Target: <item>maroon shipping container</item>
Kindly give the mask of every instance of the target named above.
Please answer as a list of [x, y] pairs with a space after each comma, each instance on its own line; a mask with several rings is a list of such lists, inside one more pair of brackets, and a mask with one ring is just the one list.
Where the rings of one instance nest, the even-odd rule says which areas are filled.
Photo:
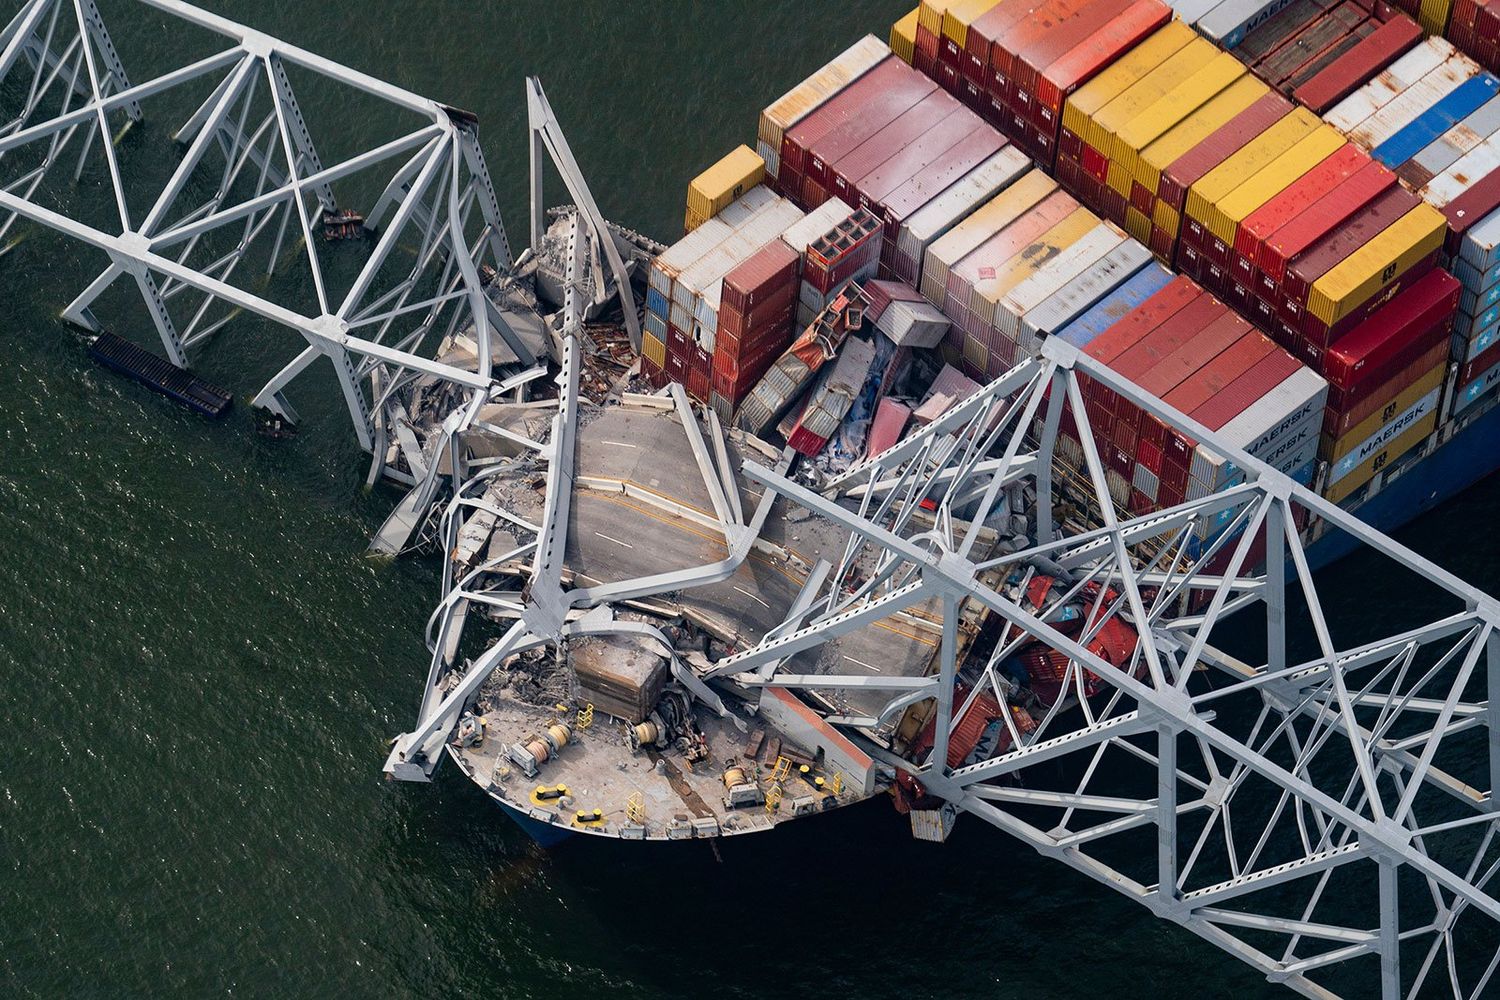
[[1301, 328], [1304, 342], [1323, 353], [1345, 335], [1381, 309], [1406, 288], [1434, 269], [1439, 251], [1435, 250], [1414, 264], [1338, 321], [1330, 326], [1309, 312], [1302, 313]]
[[[1210, 359], [1162, 399], [1165, 403], [1183, 413], [1192, 414], [1226, 389], [1261, 360], [1278, 349], [1272, 340], [1247, 325], [1244, 333], [1229, 346]], [[1196, 442], [1178, 431], [1169, 429], [1165, 440], [1165, 453], [1185, 463], [1189, 460]]]
[[[1178, 276], [1092, 340], [1084, 349], [1084, 353], [1110, 367], [1118, 357], [1179, 312], [1205, 295], [1202, 289], [1189, 279]], [[1117, 397], [1114, 392], [1090, 380], [1085, 380], [1083, 386], [1086, 396], [1095, 398], [1111, 412], [1116, 408]]]
[[1449, 230], [1446, 241], [1446, 249], [1451, 254], [1456, 254], [1468, 229], [1500, 206], [1500, 169], [1490, 172], [1470, 186], [1460, 195], [1441, 208], [1448, 221]]
[[[1181, 344], [1154, 367], [1139, 376], [1137, 384], [1162, 398], [1197, 377], [1202, 368], [1254, 331], [1252, 326], [1242, 317], [1231, 311], [1227, 312]], [[1167, 455], [1175, 455], [1185, 468], [1190, 447], [1172, 452], [1169, 443], [1170, 427], [1154, 417], [1142, 415], [1139, 438], [1154, 443]]]
[[1347, 392], [1363, 386], [1382, 383], [1423, 353], [1430, 342], [1445, 339], [1461, 292], [1460, 282], [1445, 271], [1435, 268], [1413, 284], [1357, 329], [1352, 331], [1327, 352], [1323, 374], [1331, 385]]
[[797, 294], [800, 282], [794, 280], [781, 292], [754, 309], [748, 318], [734, 311], [721, 311], [715, 343], [715, 353], [738, 354], [766, 338], [779, 335], [783, 331], [789, 330], [797, 308]]
[[901, 223], [976, 167], [1005, 147], [1005, 141], [990, 129], [981, 129], [945, 151], [929, 163], [919, 172], [885, 195], [882, 200], [882, 215], [887, 243], [894, 248]]
[[774, 239], [724, 276], [721, 297], [721, 309], [731, 309], [744, 316], [789, 283], [795, 283], [801, 256], [781, 239]]
[[1104, 23], [1042, 69], [1034, 91], [1036, 99], [1032, 122], [1056, 144], [1063, 104], [1071, 94], [1172, 19], [1173, 12], [1169, 5], [1158, 0], [1136, 0], [1106, 19]]
[[1356, 45], [1295, 89], [1294, 96], [1299, 102], [1316, 113], [1322, 114], [1366, 83], [1421, 40], [1423, 35], [1419, 26], [1407, 16], [1397, 14]]
[[1191, 418], [1211, 430], [1217, 431], [1304, 366], [1287, 352], [1273, 345], [1273, 349], [1269, 351], [1224, 389], [1191, 412]]
[[808, 146], [802, 172], [805, 180], [810, 178], [828, 190], [831, 183], [829, 170], [832, 165], [915, 107], [919, 106], [938, 92], [936, 83], [902, 64], [900, 70], [883, 89], [869, 95], [856, 115], [844, 121]]
[[1335, 229], [1328, 233], [1291, 261], [1281, 282], [1283, 303], [1296, 303], [1299, 317], [1308, 291], [1316, 281], [1356, 250], [1362, 247], [1420, 203], [1416, 196], [1398, 186], [1392, 186], [1373, 201], [1368, 208], [1347, 219]]
[[858, 198], [845, 198], [851, 204], [858, 200], [859, 207], [883, 216], [887, 197], [959, 144], [974, 139], [974, 148], [983, 159], [999, 151], [1005, 144], [1005, 140], [970, 110], [961, 107], [938, 125], [897, 151], [877, 167], [864, 175], [853, 186]]
[[1277, 291], [1286, 271], [1287, 264], [1356, 213], [1396, 185], [1396, 176], [1381, 164], [1372, 161], [1297, 216], [1263, 239], [1258, 255], [1258, 264], [1264, 276], [1262, 286], [1264, 294], [1272, 294]]
[[1408, 386], [1440, 364], [1446, 364], [1449, 346], [1444, 340], [1430, 345], [1427, 351], [1383, 382], [1372, 382], [1348, 394], [1331, 386], [1322, 430], [1335, 438], [1341, 437], [1375, 412], [1389, 405], [1390, 400]]
[[1293, 110], [1292, 104], [1279, 94], [1273, 92], [1266, 94], [1164, 169], [1158, 183], [1157, 196], [1180, 213], [1188, 190], [1197, 181]]
[[872, 170], [895, 152], [934, 127], [959, 110], [961, 106], [953, 96], [940, 90], [935, 90], [890, 122], [866, 136], [858, 145], [829, 158], [824, 184], [830, 194], [847, 199], [850, 183]]
[[788, 168], [800, 178], [806, 174], [806, 150], [845, 123], [857, 117], [868, 102], [891, 87], [912, 78], [913, 70], [897, 57], [890, 55], [785, 132], [783, 139], [778, 177], [784, 184]]

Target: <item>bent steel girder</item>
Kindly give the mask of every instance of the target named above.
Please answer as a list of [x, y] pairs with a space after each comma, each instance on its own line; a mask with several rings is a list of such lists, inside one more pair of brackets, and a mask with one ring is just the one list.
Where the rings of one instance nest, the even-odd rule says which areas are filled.
[[[821, 615], [802, 618], [715, 667], [715, 674], [743, 674], [840, 638], [919, 598], [941, 598], [945, 642], [933, 672], [936, 689], [902, 692], [878, 715], [828, 713], [854, 737], [890, 735], [890, 719], [925, 698], [936, 721], [932, 751], [912, 763], [885, 755], [951, 809], [981, 818], [1192, 931], [1305, 996], [1485, 996], [1494, 986], [1500, 901], [1492, 882], [1500, 864], [1493, 794], [1500, 750], [1489, 691], [1500, 675], [1497, 603], [1062, 343], [1048, 342], [1042, 352], [883, 454], [863, 461], [819, 494], [780, 473], [746, 462], [745, 476], [850, 530], [849, 549], [817, 602]], [[1237, 485], [1172, 507], [1134, 514], [1121, 510], [1083, 396], [1087, 382], [1098, 383], [1241, 469]], [[983, 692], [1014, 705], [1022, 694], [1002, 665], [1019, 649], [1036, 642], [1067, 658], [1060, 694], [1051, 706], [1033, 704], [1032, 730], [1005, 714], [1003, 752], [950, 762], [947, 739]], [[1393, 603], [1387, 615], [1336, 615], [1311, 570], [1298, 527], [1310, 521], [1359, 541], [1370, 581], [1384, 580], [1430, 621]], [[955, 611], [966, 606], [987, 616], [994, 652], [954, 662]], [[1113, 667], [1089, 643], [1109, 619], [1119, 617], [1140, 635], [1129, 663]], [[1032, 541], [1004, 543], [1005, 493], [1024, 489], [1037, 508]], [[1061, 579], [1064, 592], [1032, 608], [1018, 598], [1037, 572]], [[817, 677], [780, 676], [816, 705]], [[1093, 582], [1081, 619], [1061, 624]], [[1070, 478], [1065, 505], [1057, 477]]]
[[[502, 361], [532, 365], [536, 354], [510, 330], [486, 292], [486, 272], [504, 276], [514, 261], [471, 116], [176, 0], [132, 0], [119, 15], [203, 38], [209, 53], [177, 67], [126, 66], [93, 0], [27, 0], [0, 33], [0, 119], [0, 238], [22, 218], [103, 251], [108, 265], [63, 312], [67, 319], [92, 330], [101, 328], [92, 308], [109, 286], [123, 279], [136, 286], [169, 361], [187, 367], [197, 347], [244, 311], [296, 332], [307, 344], [255, 397], [256, 404], [295, 420], [283, 390], [319, 358], [331, 359], [357, 436], [365, 450], [373, 448], [385, 400], [415, 377], [434, 377], [471, 392], [491, 387], [493, 367]], [[325, 162], [319, 146], [346, 147], [351, 139], [342, 129], [324, 136], [304, 113], [297, 87], [368, 105], [372, 115], [399, 123], [391, 136]], [[341, 206], [334, 192], [355, 189], [372, 199], [364, 226], [377, 235], [345, 253], [322, 239], [321, 228]], [[473, 339], [473, 361], [462, 364], [436, 357], [437, 345], [457, 332]], [[162, 142], [163, 133], [127, 135], [125, 129], [160, 109], [177, 147]]]

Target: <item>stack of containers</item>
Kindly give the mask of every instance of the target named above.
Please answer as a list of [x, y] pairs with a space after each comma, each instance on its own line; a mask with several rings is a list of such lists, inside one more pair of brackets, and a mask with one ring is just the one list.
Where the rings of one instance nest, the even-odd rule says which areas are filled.
[[883, 243], [883, 228], [875, 216], [862, 208], [857, 210], [810, 242], [802, 256], [802, 280], [799, 292], [799, 303], [815, 317], [848, 283], [876, 277]]
[[[1170, 276], [1153, 264], [1057, 332], [1059, 336], [1237, 446], [1305, 484], [1314, 476], [1327, 383], [1189, 278]], [[1084, 380], [1083, 395], [1088, 422], [1099, 448], [1111, 495], [1119, 506], [1142, 512], [1200, 498], [1243, 481], [1244, 473], [1221, 455], [1173, 430], [1097, 382]], [[1059, 454], [1082, 469], [1075, 417], [1065, 422]], [[1211, 542], [1232, 520], [1225, 514], [1201, 518], [1197, 537]]]
[[717, 315], [725, 275], [804, 217], [802, 211], [785, 199], [777, 198], [727, 238], [679, 273], [673, 284], [668, 322], [667, 373], [672, 380], [684, 382], [692, 396], [706, 403], [709, 399], [717, 328]]
[[765, 165], [760, 156], [746, 146], [741, 145], [694, 179], [688, 186], [686, 214], [684, 226], [685, 232], [690, 233], [752, 188], [762, 183], [765, 175]]
[[701, 400], [707, 401], [712, 379], [712, 362], [724, 276], [804, 217], [802, 212], [791, 203], [758, 186], [657, 257], [648, 276], [647, 305], [643, 338], [643, 371], [652, 382], [676, 381], [684, 384]]
[[726, 421], [744, 396], [792, 340], [801, 256], [781, 239], [775, 239], [724, 276], [713, 358], [710, 402]]
[[1268, 85], [1319, 113], [1352, 92], [1423, 38], [1421, 28], [1410, 18], [1379, 0], [1300, 0], [1287, 5], [1250, 31], [1232, 52]]
[[922, 264], [927, 249], [930, 245], [1027, 172], [1029, 164], [1014, 147], [1008, 147], [986, 160], [900, 223], [894, 242], [890, 271], [893, 276], [915, 287], [920, 283]]
[[1486, 68], [1492, 70], [1500, 69], [1500, 0], [1456, 0], [1453, 6], [1451, 18], [1445, 34], [1448, 39]]
[[1454, 22], [1460, 18], [1458, 11], [1461, 4], [1452, 0], [1393, 0], [1395, 5], [1414, 17], [1425, 31], [1433, 35], [1449, 34]]
[[890, 56], [890, 48], [873, 36], [868, 34], [763, 110], [760, 116], [756, 151], [764, 162], [767, 175], [775, 182], [779, 174], [779, 157], [785, 133], [828, 100]]
[[[1023, 0], [1005, 0], [988, 6], [965, 27], [956, 17], [945, 47], [957, 64], [957, 94], [1042, 165], [1051, 166], [1057, 149], [1062, 106], [1069, 96], [1170, 20], [1171, 9], [1159, 0], [1051, 0], [1036, 4]], [[952, 74], [943, 73], [937, 79], [944, 84]]]
[[1452, 332], [1450, 357], [1459, 368], [1447, 412], [1457, 416], [1489, 396], [1500, 381], [1500, 250], [1500, 136], [1500, 81], [1440, 39], [1429, 39], [1331, 111], [1327, 117], [1418, 193], [1424, 202], [1439, 209], [1447, 221], [1445, 262], [1462, 286]]
[[[799, 275], [805, 266], [807, 251], [811, 245], [850, 219], [855, 211], [836, 197], [808, 213], [802, 221], [788, 228], [781, 238], [799, 256]], [[811, 324], [820, 310], [809, 303], [820, 300], [815, 290], [804, 291], [799, 281], [794, 317], [796, 330], [801, 331]]]

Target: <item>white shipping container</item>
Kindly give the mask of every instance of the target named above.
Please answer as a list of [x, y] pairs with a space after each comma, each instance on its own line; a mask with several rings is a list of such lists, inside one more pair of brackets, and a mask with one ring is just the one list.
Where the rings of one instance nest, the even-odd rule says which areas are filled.
[[1221, 428], [1219, 433], [1229, 442], [1254, 455], [1259, 455], [1267, 448], [1276, 444], [1280, 436], [1309, 418], [1315, 418], [1320, 427], [1328, 391], [1328, 382], [1309, 368], [1301, 367]]
[[1500, 130], [1500, 96], [1491, 99], [1470, 115], [1450, 128], [1413, 157], [1411, 161], [1434, 177], [1444, 171], [1463, 155]]
[[1169, 0], [1169, 4], [1179, 19], [1190, 25], [1195, 25], [1198, 20], [1217, 6], [1222, 0]]
[[1442, 386], [1438, 386], [1388, 421], [1384, 425], [1330, 466], [1328, 484], [1337, 483], [1402, 434], [1433, 414], [1438, 406]]
[[1031, 354], [1040, 348], [1042, 336], [1054, 332], [1114, 290], [1149, 264], [1153, 257], [1149, 249], [1133, 239], [1128, 239], [1101, 258], [1097, 266], [1087, 269], [1022, 317], [1020, 347]]
[[648, 280], [649, 284], [665, 298], [670, 298], [672, 282], [683, 269], [692, 265], [710, 249], [733, 234], [733, 228], [719, 219], [715, 218], [708, 220], [655, 258]]
[[730, 237], [711, 249], [692, 265], [679, 274], [673, 288], [672, 301], [690, 311], [695, 310], [695, 301], [705, 289], [780, 235], [787, 228], [803, 218], [802, 211], [786, 199], [779, 199], [759, 211]]
[[900, 226], [897, 239], [897, 252], [919, 262], [925, 248], [1026, 172], [1031, 166], [1031, 160], [1016, 147], [1007, 145], [908, 217]]
[[1368, 149], [1373, 149], [1405, 127], [1448, 95], [1466, 80], [1480, 73], [1478, 65], [1460, 54], [1455, 54], [1434, 70], [1426, 74], [1351, 131], [1348, 136]]
[[[967, 218], [931, 243], [923, 256], [919, 290], [936, 308], [943, 309], [946, 299], [946, 288], [950, 269], [968, 255], [1016, 220], [1016, 214], [1008, 208], [1017, 205], [1010, 191], [1000, 196], [1005, 202], [991, 209], [994, 199], [977, 209]], [[1031, 203], [1033, 209], [1058, 189], [1056, 183], [1044, 175], [1027, 173], [1037, 178], [1039, 196]]]
[[1101, 222], [1076, 241], [1065, 248], [1009, 291], [997, 305], [994, 315], [994, 326], [1013, 342], [1020, 344], [1020, 321], [1022, 316], [1101, 259], [1130, 237], [1108, 222]]
[[785, 131], [886, 58], [892, 56], [889, 47], [872, 35], [866, 35], [764, 109], [759, 120], [758, 141], [779, 152]]
[[1423, 76], [1452, 56], [1456, 51], [1449, 41], [1433, 36], [1416, 46], [1323, 116], [1325, 122], [1348, 134]]
[[1232, 49], [1242, 42], [1245, 35], [1288, 5], [1292, 0], [1225, 0], [1196, 18], [1193, 24], [1199, 32], [1225, 49]]
[[1496, 253], [1500, 245], [1500, 210], [1491, 213], [1468, 230], [1460, 245], [1459, 258], [1469, 264], [1476, 271], [1483, 272], [1500, 263], [1500, 253]]
[[1429, 204], [1441, 209], [1469, 188], [1474, 182], [1500, 165], [1500, 135], [1493, 135], [1479, 143], [1440, 173], [1428, 181], [1419, 193]]

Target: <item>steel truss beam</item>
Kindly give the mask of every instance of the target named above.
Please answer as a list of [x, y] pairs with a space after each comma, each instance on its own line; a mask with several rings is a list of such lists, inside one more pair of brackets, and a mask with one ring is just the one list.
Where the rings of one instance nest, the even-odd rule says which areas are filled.
[[[962, 706], [954, 703], [947, 659], [939, 658], [932, 697], [936, 750], [917, 764], [924, 789], [1146, 905], [1306, 996], [1485, 996], [1500, 958], [1496, 934], [1500, 905], [1489, 884], [1500, 867], [1492, 789], [1500, 759], [1487, 690], [1500, 675], [1497, 603], [1062, 344], [1048, 341], [1038, 359], [1029, 360], [884, 454], [848, 470], [821, 496], [777, 472], [746, 462], [746, 477], [850, 531], [849, 557], [826, 585], [831, 595], [852, 590], [857, 555], [881, 568], [882, 581], [828, 615], [806, 619], [717, 665], [716, 673], [733, 674], [848, 635], [918, 594], [943, 596], [945, 631], [964, 606], [991, 617], [1001, 633], [995, 654], [957, 670], [973, 688]], [[1240, 484], [1166, 510], [1128, 514], [1082, 402], [1085, 381], [1098, 383], [1232, 463]], [[1355, 628], [1326, 612], [1297, 527], [1311, 519], [1352, 537], [1395, 578], [1429, 590], [1442, 618], [1340, 643], [1333, 635]], [[1007, 703], [1015, 688], [996, 666], [1029, 641], [1061, 651], [1068, 659], [1062, 697], [1025, 732], [1005, 718], [1008, 749], [987, 759], [949, 764], [944, 741], [982, 690]], [[1020, 551], [983, 552], [974, 535], [1001, 489], [1029, 488], [1038, 508], [1035, 545]], [[1131, 622], [1140, 639], [1130, 663], [1113, 667], [1088, 644], [1107, 618]], [[1069, 595], [1037, 610], [1017, 600], [1032, 572], [1061, 576]], [[1220, 649], [1231, 614], [1260, 629], [1259, 660]], [[1100, 585], [1081, 622], [1061, 632], [1053, 617], [1090, 582]], [[1056, 518], [1059, 475], [1092, 509], [1086, 523]], [[787, 676], [786, 686], [810, 691], [829, 682]], [[829, 720], [858, 728], [877, 721], [853, 714]], [[1003, 779], [1025, 767], [1026, 788], [1010, 788]], [[1063, 403], [1077, 431], [1061, 432]], [[1311, 638], [1316, 655], [1291, 658]]]
[[[197, 346], [245, 311], [300, 334], [307, 346], [255, 398], [256, 404], [294, 420], [283, 390], [319, 358], [331, 359], [358, 439], [370, 451], [382, 419], [379, 388], [417, 377], [436, 378], [469, 393], [488, 389], [499, 352], [525, 366], [537, 360], [531, 349], [507, 328], [485, 291], [484, 270], [506, 275], [514, 263], [472, 117], [239, 24], [175, 0], [135, 0], [128, 13], [216, 38], [219, 50], [186, 65], [166, 68], [135, 66], [131, 77], [93, 0], [27, 0], [0, 34], [0, 82], [19, 83], [27, 98], [0, 127], [0, 235], [24, 218], [103, 251], [109, 264], [63, 312], [67, 319], [92, 330], [101, 328], [92, 306], [116, 280], [128, 277], [138, 290], [168, 360], [188, 366]], [[341, 91], [386, 108], [379, 114], [407, 121], [404, 133], [327, 165], [320, 153], [316, 126], [303, 115], [299, 87]], [[379, 232], [358, 249], [365, 260], [349, 287], [335, 289], [322, 225], [339, 206], [335, 193], [343, 184], [367, 186], [372, 178], [385, 189], [369, 219]], [[183, 122], [174, 134], [186, 147], [152, 156], [120, 149], [120, 127], [157, 108]], [[439, 339], [456, 331], [469, 333], [477, 354], [471, 366], [436, 359]], [[76, 161], [75, 178], [89, 170], [104, 183], [78, 188], [79, 197], [57, 199], [58, 172]], [[280, 277], [271, 291], [240, 267], [256, 253]], [[165, 183], [152, 180], [153, 168], [171, 156], [177, 165]], [[207, 100], [189, 96], [206, 81], [215, 81]], [[312, 287], [312, 298], [294, 291], [299, 280]], [[155, 193], [138, 205], [142, 189]]]

